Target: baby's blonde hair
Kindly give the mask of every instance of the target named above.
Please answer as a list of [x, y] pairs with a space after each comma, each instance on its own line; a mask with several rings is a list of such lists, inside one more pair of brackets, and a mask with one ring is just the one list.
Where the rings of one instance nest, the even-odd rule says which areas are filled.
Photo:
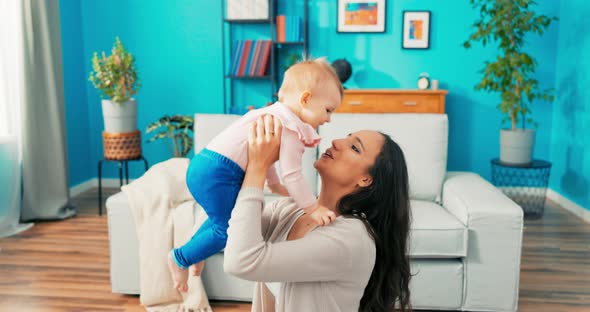
[[278, 92], [278, 101], [283, 102], [286, 93], [297, 91], [302, 92], [306, 90], [312, 92], [316, 90], [320, 90], [330, 83], [334, 83], [339, 90], [340, 97], [342, 98], [343, 94], [343, 87], [333, 67], [327, 62], [326, 58], [320, 58], [303, 60], [292, 66], [286, 71], [285, 70], [283, 81]]

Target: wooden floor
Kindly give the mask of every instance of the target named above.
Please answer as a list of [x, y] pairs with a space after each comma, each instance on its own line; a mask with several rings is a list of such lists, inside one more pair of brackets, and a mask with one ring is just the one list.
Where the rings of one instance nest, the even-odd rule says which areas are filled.
[[583, 311], [590, 311], [590, 225], [563, 209], [552, 203], [548, 203], [543, 219], [532, 221], [525, 220], [521, 266], [520, 289], [519, 311], [566, 311], [570, 312]]
[[[110, 290], [108, 240], [106, 218], [97, 216], [96, 189], [75, 197], [72, 202], [79, 208], [79, 215], [66, 221], [39, 223], [29, 230], [16, 236], [0, 240], [0, 311], [144, 311], [139, 305], [138, 297], [112, 294]], [[549, 202], [543, 220], [525, 221], [520, 290], [519, 311], [590, 311], [590, 226], [571, 214]], [[251, 305], [242, 303], [212, 302], [214, 311], [236, 312], [249, 311]], [[110, 194], [115, 190], [109, 190], [106, 195]]]

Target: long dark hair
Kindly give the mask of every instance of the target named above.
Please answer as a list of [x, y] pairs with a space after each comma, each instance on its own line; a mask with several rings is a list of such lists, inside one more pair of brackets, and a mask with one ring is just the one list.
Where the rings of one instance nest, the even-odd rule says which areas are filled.
[[372, 273], [361, 300], [359, 311], [370, 312], [393, 311], [396, 300], [401, 311], [411, 311], [410, 299], [409, 282], [411, 275], [410, 271], [409, 258], [407, 254], [410, 217], [408, 175], [405, 159], [401, 148], [387, 135], [382, 133], [384, 140], [384, 144], [373, 166], [368, 170], [373, 180], [372, 184], [342, 198], [337, 206], [342, 216], [348, 216], [362, 220], [365, 224], [376, 245], [376, 260]]

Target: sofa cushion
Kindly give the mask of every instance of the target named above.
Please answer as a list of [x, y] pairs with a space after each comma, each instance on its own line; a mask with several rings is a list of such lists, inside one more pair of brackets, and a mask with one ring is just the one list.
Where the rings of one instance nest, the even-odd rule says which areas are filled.
[[[224, 114], [195, 114], [194, 131], [194, 148], [195, 154], [202, 150], [213, 138], [232, 123], [241, 117], [240, 115]], [[314, 193], [316, 192], [316, 187], [317, 175], [313, 165], [317, 157], [317, 148], [306, 148], [303, 158], [302, 168], [304, 179], [308, 182]], [[280, 172], [280, 168], [277, 163], [277, 168]]]
[[404, 153], [408, 169], [411, 198], [434, 201], [440, 198], [443, 181], [446, 173], [448, 136], [448, 120], [446, 115], [442, 114], [343, 114], [333, 114], [331, 122], [320, 127], [319, 132], [322, 138], [319, 148], [319, 153], [323, 153], [331, 144], [332, 139], [342, 138], [352, 132], [363, 130], [377, 130], [389, 135], [399, 144]]
[[417, 200], [411, 200], [411, 208], [412, 220], [409, 246], [410, 250], [410, 257], [415, 258], [458, 258], [467, 256], [467, 244], [468, 230], [463, 224], [445, 209], [437, 204], [432, 202]]
[[194, 149], [195, 154], [199, 153], [211, 140], [232, 123], [241, 117], [240, 115], [224, 114], [195, 114], [194, 119], [194, 125], [193, 129]]
[[112, 290], [113, 293], [133, 294], [140, 294], [139, 247], [137, 231], [133, 213], [129, 206], [127, 198], [124, 193], [119, 192], [109, 197], [108, 197], [105, 204], [107, 213], [110, 256], [110, 275]]
[[410, 288], [412, 308], [416, 310], [461, 310], [463, 299], [464, 277], [464, 263], [458, 259], [413, 259], [410, 263], [410, 268], [412, 276], [410, 280]]

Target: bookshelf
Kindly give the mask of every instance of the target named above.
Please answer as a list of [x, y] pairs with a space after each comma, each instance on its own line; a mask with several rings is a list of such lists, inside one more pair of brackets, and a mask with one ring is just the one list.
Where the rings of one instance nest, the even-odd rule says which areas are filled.
[[[300, 56], [308, 57], [308, 36], [309, 0], [296, 0], [298, 7], [296, 15], [289, 15], [288, 11], [280, 11], [289, 8], [281, 6], [292, 5], [296, 2], [287, 2], [280, 0], [222, 0], [221, 4], [222, 24], [222, 59], [223, 81], [223, 105], [225, 113], [236, 113], [248, 106], [236, 99], [237, 83], [242, 89], [255, 84], [268, 86], [268, 92], [264, 92], [266, 101], [257, 106], [262, 106], [268, 102], [273, 102], [277, 100], [277, 94], [282, 72], [281, 63], [289, 58], [288, 53], [294, 54], [295, 49]], [[282, 42], [277, 41], [277, 16], [279, 12], [293, 21], [293, 16], [297, 16], [298, 24], [287, 24], [286, 27], [298, 25], [297, 34], [285, 37], [285, 27], [282, 28]], [[265, 33], [263, 37], [243, 35], [249, 27], [259, 29], [264, 28]], [[260, 7], [256, 7], [257, 11], [249, 15], [249, 8], [244, 9], [243, 5], [252, 5], [257, 6], [266, 5], [263, 10], [269, 9], [266, 15], [261, 12]], [[267, 61], [264, 60], [264, 49], [268, 50]], [[255, 43], [259, 41], [266, 41], [269, 47], [262, 43]], [[246, 41], [250, 41], [249, 47], [245, 48]], [[228, 7], [236, 5], [240, 7]], [[252, 4], [242, 4], [248, 2]]]

